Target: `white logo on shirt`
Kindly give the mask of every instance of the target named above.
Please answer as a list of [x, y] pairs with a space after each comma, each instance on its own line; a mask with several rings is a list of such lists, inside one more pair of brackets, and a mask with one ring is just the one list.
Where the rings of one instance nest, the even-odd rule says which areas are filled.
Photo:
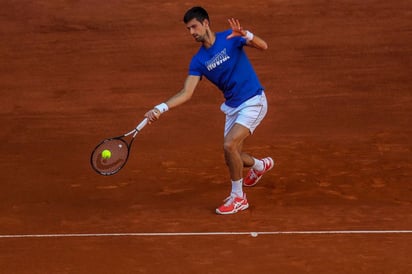
[[226, 48], [225, 48], [219, 53], [218, 53], [205, 63], [206, 67], [207, 67], [208, 71], [210, 71], [221, 65], [223, 63], [230, 59], [230, 55], [229, 57], [226, 52]]

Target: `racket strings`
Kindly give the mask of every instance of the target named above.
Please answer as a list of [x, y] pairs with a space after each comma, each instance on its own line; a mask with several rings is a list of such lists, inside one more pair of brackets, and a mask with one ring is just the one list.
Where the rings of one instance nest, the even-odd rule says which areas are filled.
[[[127, 160], [128, 156], [128, 146], [126, 142], [122, 139], [108, 139], [103, 142], [96, 147], [92, 155], [91, 160], [92, 165], [95, 170], [99, 173], [103, 175], [110, 175], [115, 173], [123, 167]], [[111, 152], [111, 156], [108, 158], [104, 158], [102, 154], [103, 150], [108, 150]]]

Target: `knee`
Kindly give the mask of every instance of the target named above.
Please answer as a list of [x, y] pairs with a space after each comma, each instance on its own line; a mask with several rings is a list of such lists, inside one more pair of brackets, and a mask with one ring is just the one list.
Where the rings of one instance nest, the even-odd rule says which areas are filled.
[[233, 153], [237, 151], [237, 147], [235, 142], [232, 141], [234, 140], [225, 140], [223, 146], [225, 153], [229, 153], [229, 154]]

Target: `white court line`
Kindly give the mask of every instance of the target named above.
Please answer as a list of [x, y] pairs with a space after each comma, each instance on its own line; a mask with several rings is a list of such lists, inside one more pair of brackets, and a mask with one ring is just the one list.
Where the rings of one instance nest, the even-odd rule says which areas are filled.
[[230, 235], [247, 235], [255, 237], [259, 235], [314, 235], [345, 234], [412, 234], [412, 230], [332, 230], [328, 231], [265, 231], [235, 232], [162, 232], [156, 233], [152, 232], [130, 233], [80, 233], [58, 234], [30, 234], [8, 235], [0, 235], [0, 239], [15, 238], [58, 238], [81, 237], [148, 237], [167, 236], [171, 237], [188, 236], [207, 236]]

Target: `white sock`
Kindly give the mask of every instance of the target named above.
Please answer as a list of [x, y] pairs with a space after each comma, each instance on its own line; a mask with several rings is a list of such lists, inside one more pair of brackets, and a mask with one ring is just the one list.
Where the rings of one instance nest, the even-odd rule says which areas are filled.
[[233, 196], [233, 194], [239, 197], [243, 197], [243, 179], [239, 179], [241, 180], [233, 181], [232, 182], [232, 188], [231, 193]]
[[263, 171], [264, 169], [264, 165], [263, 161], [255, 158], [253, 158], [254, 160], [254, 165], [251, 167], [255, 170], [259, 171]]

